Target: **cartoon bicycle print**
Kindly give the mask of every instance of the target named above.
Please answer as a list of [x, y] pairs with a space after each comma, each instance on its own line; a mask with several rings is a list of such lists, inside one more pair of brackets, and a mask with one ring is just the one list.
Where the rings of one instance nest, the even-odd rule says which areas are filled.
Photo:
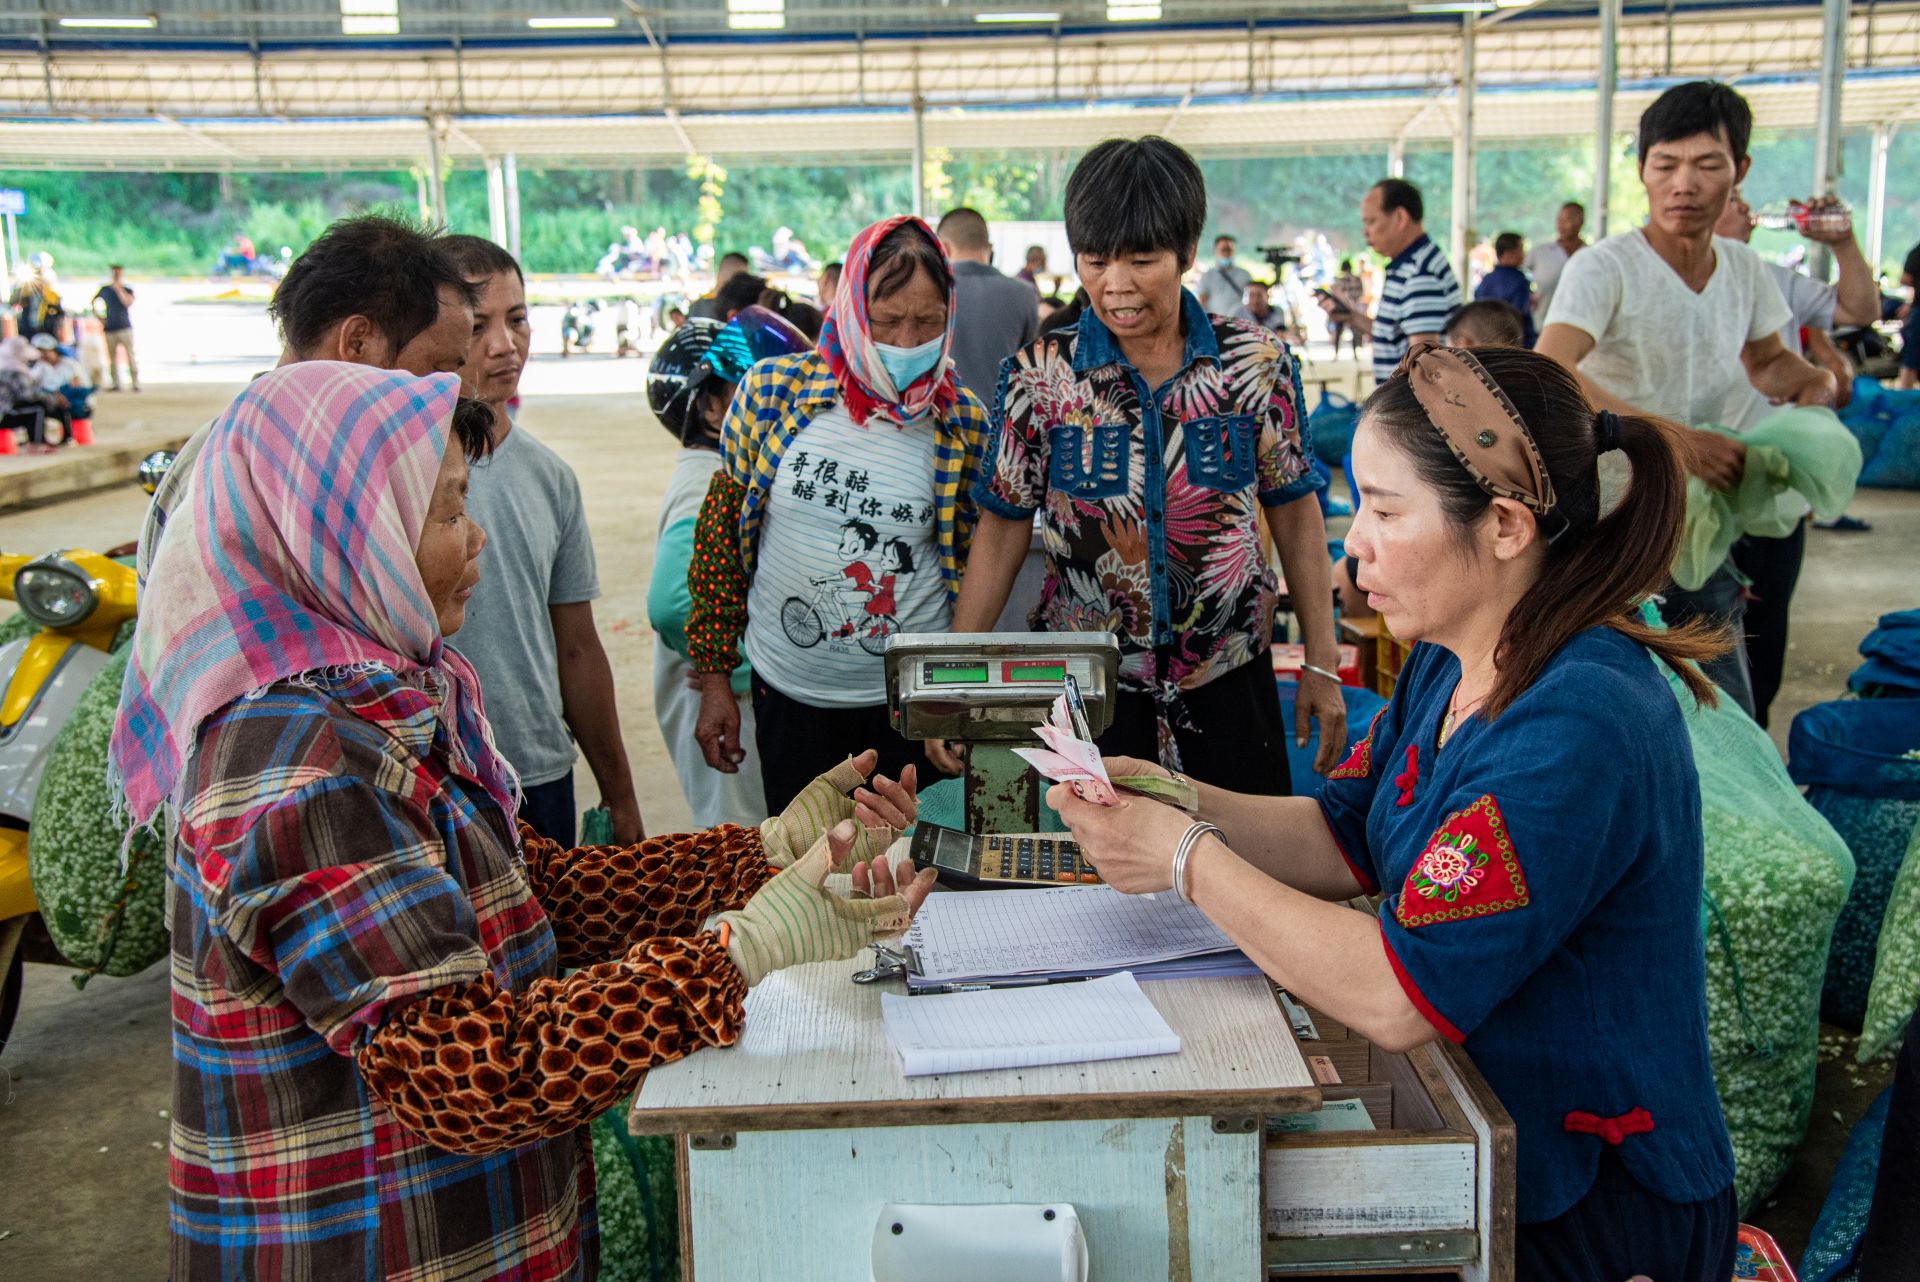
[[[793, 596], [786, 599], [781, 610], [782, 629], [789, 640], [800, 649], [812, 648], [824, 640], [855, 641], [868, 655], [883, 655], [889, 638], [899, 632], [895, 589], [898, 579], [912, 575], [915, 567], [910, 545], [898, 537], [881, 542], [877, 529], [865, 521], [853, 520], [842, 525], [841, 555], [849, 559], [838, 573], [808, 577], [813, 589], [810, 597]], [[878, 550], [879, 573], [867, 561]]]

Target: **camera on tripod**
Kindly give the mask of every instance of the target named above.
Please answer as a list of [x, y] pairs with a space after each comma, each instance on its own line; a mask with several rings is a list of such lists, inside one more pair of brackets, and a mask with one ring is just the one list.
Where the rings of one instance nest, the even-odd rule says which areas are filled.
[[1301, 260], [1301, 255], [1290, 248], [1279, 246], [1259, 246], [1258, 251], [1273, 269], [1276, 282], [1283, 276], [1284, 268], [1290, 264], [1298, 264]]

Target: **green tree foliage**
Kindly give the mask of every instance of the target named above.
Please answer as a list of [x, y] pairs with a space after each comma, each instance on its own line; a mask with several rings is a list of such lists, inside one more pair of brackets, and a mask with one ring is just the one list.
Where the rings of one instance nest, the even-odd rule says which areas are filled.
[[[589, 271], [623, 225], [689, 231], [710, 223], [716, 252], [767, 244], [777, 226], [790, 227], [822, 261], [841, 257], [853, 234], [875, 219], [912, 208], [911, 169], [906, 163], [823, 165], [733, 164], [721, 171], [702, 157], [690, 165], [629, 170], [521, 169], [522, 258], [531, 272]], [[230, 235], [245, 231], [262, 251], [299, 250], [336, 217], [374, 207], [419, 210], [418, 172], [215, 174], [0, 172], [0, 185], [24, 188], [31, 208], [20, 229], [23, 250], [50, 250], [63, 270], [90, 274], [117, 260], [138, 273], [192, 273], [206, 270]], [[1385, 148], [1207, 159], [1201, 161], [1210, 196], [1209, 231], [1235, 234], [1245, 250], [1323, 231], [1339, 253], [1361, 252], [1357, 205], [1366, 188], [1388, 172]], [[1485, 144], [1478, 150], [1475, 230], [1482, 238], [1513, 229], [1534, 240], [1551, 234], [1554, 209], [1566, 198], [1590, 202], [1594, 168], [1590, 140], [1574, 139]], [[994, 221], [1056, 219], [1077, 152], [1057, 150], [938, 153], [928, 163], [930, 218], [952, 205], [970, 205]], [[1812, 172], [1811, 132], [1763, 131], [1755, 137], [1745, 195], [1757, 207], [1805, 193]], [[1893, 270], [1920, 233], [1920, 134], [1897, 134], [1891, 151], [1884, 260]], [[1404, 171], [1427, 195], [1429, 233], [1449, 244], [1452, 157], [1449, 148], [1408, 149]], [[457, 168], [444, 177], [450, 227], [484, 236], [488, 229], [485, 175], [478, 168]], [[1634, 226], [1647, 216], [1630, 143], [1623, 137], [1612, 160], [1612, 229]], [[1860, 132], [1847, 136], [1841, 195], [1864, 214], [1871, 139]], [[1762, 230], [1754, 243], [1764, 252], [1783, 253], [1797, 238]]]

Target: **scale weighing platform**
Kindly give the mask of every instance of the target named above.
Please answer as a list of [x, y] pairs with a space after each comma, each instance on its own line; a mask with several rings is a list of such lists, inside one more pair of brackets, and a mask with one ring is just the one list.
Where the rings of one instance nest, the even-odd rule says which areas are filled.
[[1112, 633], [979, 633], [971, 634], [901, 634], [891, 639], [884, 656], [891, 723], [906, 739], [940, 739], [966, 746], [964, 822], [968, 834], [1031, 835], [1039, 826], [1039, 777], [1009, 748], [1039, 745], [1033, 727], [1045, 723], [1069, 676], [1076, 684], [1084, 706], [1088, 732], [1096, 737], [1111, 725], [1118, 686], [1119, 644]]

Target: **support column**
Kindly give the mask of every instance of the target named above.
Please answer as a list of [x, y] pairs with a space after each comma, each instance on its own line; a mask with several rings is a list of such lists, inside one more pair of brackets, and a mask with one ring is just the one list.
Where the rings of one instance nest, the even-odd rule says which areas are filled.
[[430, 221], [434, 226], [445, 228], [447, 221], [447, 209], [441, 167], [441, 155], [438, 134], [430, 120], [427, 126], [428, 165], [426, 179], [431, 208]]
[[1464, 289], [1469, 287], [1469, 253], [1474, 244], [1475, 192], [1474, 172], [1475, 164], [1474, 112], [1475, 98], [1476, 24], [1474, 13], [1463, 16], [1459, 78], [1456, 99], [1456, 121], [1453, 150], [1451, 243], [1454, 269]]
[[[1842, 128], [1841, 100], [1845, 69], [1846, 42], [1850, 0], [1822, 0], [1822, 48], [1820, 88], [1814, 152], [1813, 196], [1825, 195], [1835, 191], [1840, 173]], [[1815, 280], [1825, 281], [1830, 273], [1832, 258], [1827, 246], [1814, 242], [1809, 259], [1809, 272]]]
[[912, 211], [916, 217], [926, 218], [925, 179], [926, 154], [923, 101], [916, 96], [912, 105], [913, 125], [913, 143], [912, 164], [913, 170], [912, 193]]
[[1884, 248], [1887, 173], [1890, 145], [1895, 126], [1883, 122], [1874, 129], [1871, 156], [1865, 249], [1867, 260], [1872, 270], [1878, 274]]
[[518, 262], [521, 256], [521, 217], [516, 156], [510, 153], [504, 157], [502, 168], [505, 200], [506, 228], [506, 247]]
[[1618, 32], [1622, 0], [1600, 0], [1600, 69], [1596, 91], [1597, 112], [1594, 192], [1590, 203], [1594, 239], [1599, 240], [1609, 234], [1609, 215], [1612, 148], [1614, 143], [1614, 99], [1618, 77]]
[[1387, 154], [1387, 168], [1388, 176], [1396, 178], [1405, 178], [1405, 146], [1403, 140], [1397, 139], [1389, 144]]
[[503, 167], [498, 159], [486, 158], [484, 162], [486, 168], [488, 203], [489, 237], [495, 244], [505, 247], [507, 242], [507, 219]]
[[432, 223], [432, 205], [430, 199], [426, 174], [424, 169], [416, 175], [416, 195], [417, 205], [420, 221], [424, 223]]

